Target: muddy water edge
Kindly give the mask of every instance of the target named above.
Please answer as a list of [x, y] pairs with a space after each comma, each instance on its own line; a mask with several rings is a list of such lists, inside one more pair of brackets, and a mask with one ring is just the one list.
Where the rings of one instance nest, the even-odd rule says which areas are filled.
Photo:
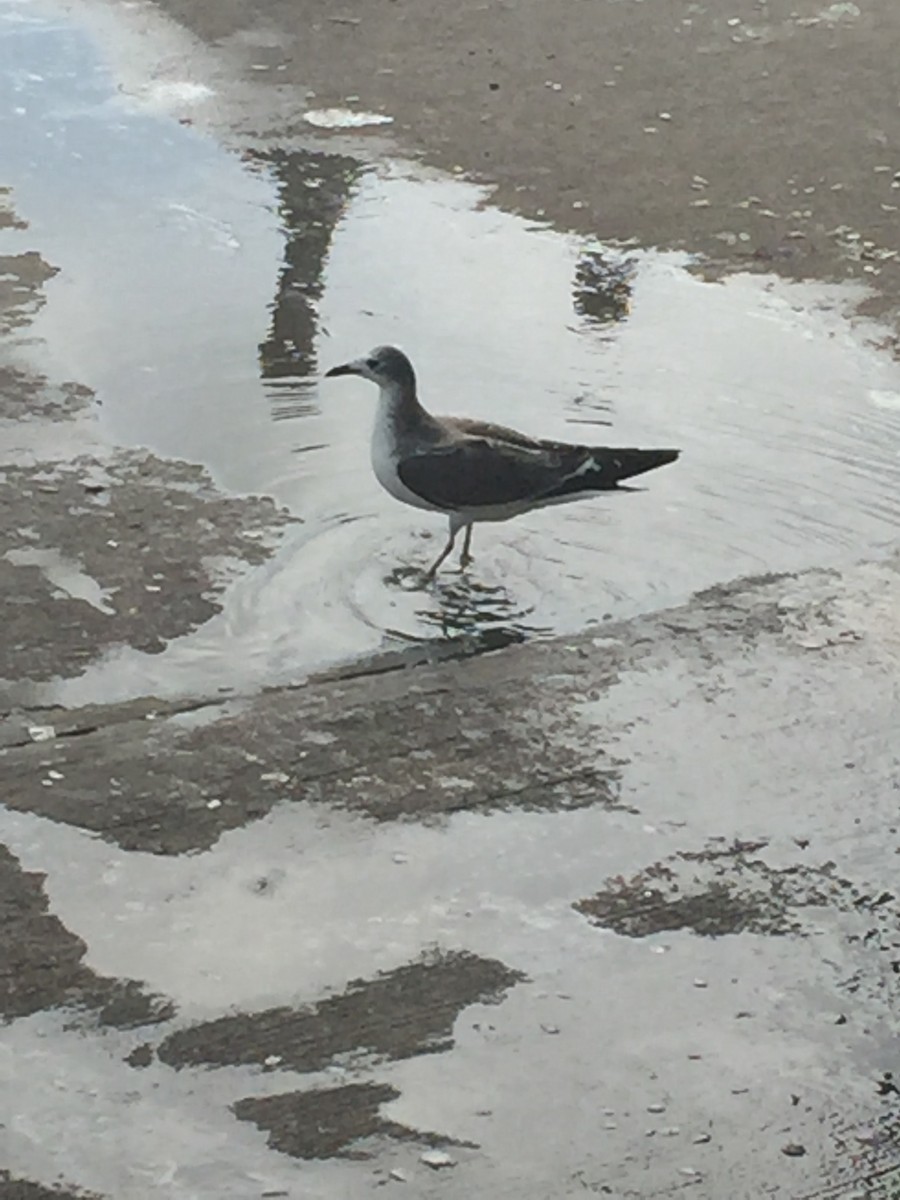
[[[699, 68], [692, 89], [669, 79], [694, 116], [648, 86], [624, 49], [634, 40], [651, 64], [662, 49], [641, 5], [603, 7], [608, 146], [634, 146], [612, 203], [595, 194], [572, 136], [596, 137], [585, 64], [526, 6], [519, 26], [548, 48], [486, 55], [498, 29], [487, 9], [395, 23], [391, 12], [304, 13], [305, 51], [292, 42], [297, 7], [167, 4], [201, 39], [167, 23], [153, 7], [9, 0], [2, 8], [4, 188], [0, 201], [4, 582], [3, 860], [2, 1071], [0, 1195], [198, 1196], [358, 1196], [387, 1186], [423, 1196], [729, 1195], [891, 1197], [897, 1153], [897, 814], [894, 767], [900, 377], [895, 355], [897, 143], [879, 88], [840, 110], [831, 157], [784, 164], [753, 118], [739, 164], [701, 94], [741, 63], [746, 117], [764, 104], [749, 81], [877, 52], [876, 6], [762, 6], [720, 21], [689, 5], [676, 19]], [[326, 395], [321, 369], [378, 341], [401, 341], [415, 356], [428, 402], [568, 438], [679, 441], [686, 461], [622, 505], [575, 507], [485, 532], [475, 574], [422, 590], [414, 573], [438, 532], [377, 493], [366, 463], [371, 397], [361, 388]], [[569, 110], [556, 138], [518, 146], [516, 128], [546, 129], [549, 104]], [[401, 667], [526, 642], [476, 661]], [[422, 55], [418, 71], [400, 71], [405, 37]], [[446, 103], [417, 95], [428, 72]], [[785, 83], [780, 99], [801, 114], [805, 101]]]

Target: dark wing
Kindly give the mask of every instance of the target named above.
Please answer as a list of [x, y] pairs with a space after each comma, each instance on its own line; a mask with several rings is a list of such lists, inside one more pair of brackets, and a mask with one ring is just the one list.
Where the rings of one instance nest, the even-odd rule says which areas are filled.
[[[676, 460], [680, 453], [676, 450], [627, 448], [587, 447], [553, 442], [539, 442], [517, 433], [514, 441], [496, 426], [497, 440], [489, 436], [468, 436], [401, 459], [396, 470], [403, 484], [428, 502], [446, 510], [455, 511], [532, 504], [587, 493], [614, 489], [619, 482]], [[472, 421], [471, 428], [493, 433], [495, 429]], [[458, 422], [456, 427], [463, 431], [468, 423]]]
[[431, 504], [453, 511], [532, 503], [552, 492], [575, 473], [588, 452], [575, 446], [561, 451], [542, 448], [532, 443], [526, 445], [492, 441], [485, 438], [467, 438], [444, 445], [438, 445], [400, 460], [397, 467], [398, 476], [406, 486]]

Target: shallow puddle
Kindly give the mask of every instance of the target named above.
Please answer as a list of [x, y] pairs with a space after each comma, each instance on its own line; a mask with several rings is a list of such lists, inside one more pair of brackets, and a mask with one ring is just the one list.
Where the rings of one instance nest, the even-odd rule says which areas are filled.
[[[484, 190], [401, 162], [370, 163], [325, 151], [268, 152], [242, 160], [166, 112], [159, 93], [150, 107], [117, 90], [96, 49], [74, 23], [32, 2], [7, 4], [0, 29], [6, 123], [4, 177], [31, 229], [3, 233], [3, 247], [36, 246], [59, 270], [33, 331], [45, 339], [59, 373], [96, 388], [108, 438], [205, 464], [226, 490], [270, 494], [305, 522], [273, 559], [231, 585], [221, 614], [154, 657], [123, 649], [53, 692], [66, 702], [276, 682], [387, 645], [500, 631], [513, 636], [564, 631], [683, 600], [696, 589], [740, 574], [854, 560], [892, 544], [900, 511], [900, 367], [875, 344], [879, 330], [849, 318], [860, 291], [743, 274], [716, 283], [699, 280], [683, 257], [585, 243], [491, 208]], [[360, 380], [322, 381], [323, 370], [380, 342], [401, 343], [418, 366], [423, 400], [437, 411], [486, 417], [554, 438], [682, 447], [680, 463], [647, 477], [640, 492], [582, 502], [475, 531], [475, 566], [466, 578], [449, 571], [429, 590], [415, 571], [433, 557], [444, 534], [443, 520], [401, 507], [380, 491], [367, 462], [375, 390]]]

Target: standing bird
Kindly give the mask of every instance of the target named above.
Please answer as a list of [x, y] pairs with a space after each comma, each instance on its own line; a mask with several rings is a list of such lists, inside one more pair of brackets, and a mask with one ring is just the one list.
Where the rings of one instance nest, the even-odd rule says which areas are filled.
[[414, 368], [404, 353], [394, 346], [379, 346], [364, 357], [330, 369], [325, 377], [357, 375], [376, 383], [381, 390], [371, 446], [372, 465], [378, 481], [395, 498], [420, 509], [445, 513], [450, 520], [447, 545], [425, 575], [430, 581], [452, 550], [459, 531], [466, 529], [460, 562], [464, 569], [472, 560], [470, 552], [473, 524], [479, 521], [501, 521], [536, 508], [570, 501], [614, 489], [622, 481], [676, 460], [679, 450], [590, 447], [536, 439], [504, 427], [471, 419], [433, 416], [419, 403]]

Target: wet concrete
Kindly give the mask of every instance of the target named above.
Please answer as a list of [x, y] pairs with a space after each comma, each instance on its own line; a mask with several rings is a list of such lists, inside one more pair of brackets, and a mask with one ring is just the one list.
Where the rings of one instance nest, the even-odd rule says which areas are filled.
[[84, 1192], [74, 1192], [59, 1186], [45, 1187], [26, 1180], [14, 1178], [7, 1172], [0, 1170], [0, 1197], [4, 1200], [95, 1200], [90, 1195]]
[[83, 963], [87, 947], [82, 940], [69, 932], [55, 916], [47, 912], [47, 899], [42, 890], [40, 875], [22, 872], [16, 860], [5, 847], [0, 847], [0, 897], [2, 901], [2, 955], [0, 959], [0, 1014], [9, 1019], [52, 1008], [93, 1011], [101, 1025], [129, 1028], [165, 1021], [172, 1016], [172, 1008], [163, 1000], [148, 996], [136, 982], [102, 978]]
[[461, 1008], [476, 1002], [499, 1002], [505, 990], [524, 977], [499, 963], [463, 953], [431, 956], [370, 981], [356, 981], [341, 995], [322, 1001], [306, 1013], [283, 1009], [222, 1019], [170, 1035], [157, 1051], [161, 1060], [175, 1067], [201, 1063], [219, 1065], [254, 1063], [264, 1067], [272, 1054], [278, 1067], [309, 1072], [320, 1070], [343, 1054], [356, 1050], [379, 1058], [400, 1059], [423, 1053], [433, 1053], [452, 1048], [452, 1024]]
[[726, 8], [678, 0], [665, 6], [632, 0], [568, 1], [558, 9], [543, 4], [469, 3], [449, 7], [430, 0], [411, 14], [389, 0], [332, 11], [311, 0], [209, 3], [204, 0], [164, 0], [164, 6], [212, 48], [212, 63], [239, 77], [246, 88], [268, 88], [270, 120], [255, 127], [301, 129], [304, 108], [357, 107], [390, 115], [396, 138], [431, 162], [485, 180], [502, 206], [606, 239], [701, 252], [714, 270], [773, 270], [792, 278], [852, 277], [878, 282], [873, 309], [898, 311], [898, 136], [895, 97], [880, 85], [892, 72], [900, 15], [891, 0], [830, 4], [817, 0], [736, 0]]
[[[192, 39], [149, 6], [11, 0], [0, 12], [6, 105], [0, 223], [0, 446], [5, 510], [2, 771], [0, 1196], [355, 1199], [388, 1187], [424, 1197], [518, 1196], [893, 1197], [900, 1161], [896, 750], [898, 417], [890, 130], [883, 86], [893, 13], [880, 5], [735, 7], [734, 16], [646, 4], [571, 5], [566, 22], [535, 7], [351, 12], [167, 0], [207, 41]], [[321, 366], [384, 339], [413, 352], [430, 402], [569, 437], [677, 440], [689, 465], [615, 508], [574, 507], [485, 532], [474, 574], [421, 590], [414, 565], [429, 553], [431, 526], [377, 494], [365, 460], [371, 395], [320, 391]], [[452, 179], [411, 160], [418, 150], [468, 176]], [[723, 120], [722, 95], [738, 95], [743, 121]], [[394, 116], [391, 126], [348, 121], [365, 110]]]
[[400, 1094], [390, 1086], [367, 1083], [273, 1096], [243, 1098], [233, 1108], [238, 1119], [250, 1121], [268, 1132], [268, 1143], [273, 1149], [301, 1158], [335, 1158], [354, 1146], [353, 1157], [367, 1157], [358, 1145], [365, 1139], [373, 1138], [420, 1142], [426, 1145], [452, 1145], [448, 1139], [416, 1131], [383, 1119], [379, 1114], [380, 1105], [397, 1098]]

